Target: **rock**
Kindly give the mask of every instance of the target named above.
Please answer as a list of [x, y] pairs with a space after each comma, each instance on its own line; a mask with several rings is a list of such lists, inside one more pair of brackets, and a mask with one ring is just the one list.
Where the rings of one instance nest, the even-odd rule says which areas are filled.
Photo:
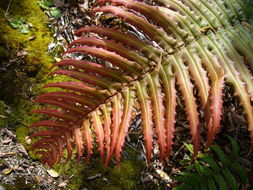
[[47, 169], [47, 173], [52, 177], [55, 178], [59, 177], [59, 173], [52, 169], [48, 170]]

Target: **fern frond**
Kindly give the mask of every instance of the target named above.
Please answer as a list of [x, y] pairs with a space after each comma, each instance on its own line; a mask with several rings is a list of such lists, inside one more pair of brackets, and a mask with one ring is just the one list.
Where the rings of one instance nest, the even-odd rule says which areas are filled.
[[[99, 12], [116, 16], [126, 23], [126, 32], [103, 26], [90, 26], [79, 29], [75, 34], [80, 37], [71, 43], [68, 49], [63, 56], [63, 60], [55, 64], [56, 70], [50, 74], [64, 75], [70, 77], [73, 81], [58, 82], [47, 84], [44, 88], [57, 88], [55, 92], [46, 93], [37, 97], [36, 102], [49, 104], [50, 107], [32, 111], [52, 117], [34, 124], [30, 127], [40, 129], [31, 136], [41, 138], [31, 147], [38, 150], [37, 154], [42, 154], [42, 161], [50, 165], [60, 162], [63, 150], [67, 149], [69, 159], [72, 154], [74, 146], [77, 146], [79, 160], [85, 147], [87, 160], [89, 161], [94, 149], [93, 137], [95, 136], [99, 153], [106, 167], [114, 154], [118, 164], [131, 119], [131, 113], [135, 108], [140, 107], [146, 153], [147, 163], [151, 162], [154, 141], [159, 144], [160, 160], [168, 158], [172, 149], [176, 118], [176, 99], [179, 92], [182, 96], [194, 148], [194, 155], [196, 159], [201, 140], [199, 124], [199, 112], [196, 98], [201, 100], [199, 108], [204, 112], [204, 117], [207, 130], [207, 148], [211, 145], [219, 130], [222, 111], [222, 91], [225, 84], [231, 84], [244, 110], [253, 146], [253, 109], [252, 105], [253, 95], [253, 67], [252, 44], [253, 34], [252, 25], [248, 23], [248, 8], [243, 0], [215, 0], [211, 1], [199, 0], [156, 0], [157, 4], [149, 4], [134, 0], [97, 0], [92, 11], [94, 15]], [[91, 61], [86, 59], [65, 58], [66, 54], [71, 55], [79, 54], [92, 56]], [[212, 180], [207, 186], [213, 186]], [[222, 180], [216, 183], [223, 184]], [[155, 135], [158, 140], [153, 140]]]
[[[220, 189], [233, 189], [235, 190], [239, 188], [237, 182], [241, 182], [244, 186], [247, 181], [247, 174], [245, 170], [238, 161], [238, 157], [230, 156], [234, 154], [239, 150], [234, 146], [238, 146], [237, 142], [231, 137], [227, 136], [229, 138], [232, 145], [232, 150], [231, 155], [227, 156], [223, 150], [217, 145], [212, 145], [211, 148], [216, 155], [211, 155], [211, 153], [207, 154], [198, 154], [198, 160], [193, 163], [190, 168], [183, 172], [181, 172], [174, 178], [181, 183], [183, 183], [172, 189], [176, 190], [181, 189], [198, 189], [200, 186], [200, 189], [207, 189], [211, 190]], [[193, 149], [191, 145], [185, 144], [189, 151], [193, 154]], [[237, 169], [234, 170], [235, 166]]]

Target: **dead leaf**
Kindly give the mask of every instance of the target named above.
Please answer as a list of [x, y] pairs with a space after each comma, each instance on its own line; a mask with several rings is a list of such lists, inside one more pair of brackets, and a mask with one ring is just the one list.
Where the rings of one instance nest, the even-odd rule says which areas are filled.
[[172, 180], [167, 173], [162, 170], [158, 169], [156, 169], [156, 172], [162, 180], [169, 182], [172, 182]]
[[26, 51], [21, 50], [21, 52], [20, 50], [17, 54], [18, 57], [25, 56], [28, 54]]
[[48, 170], [47, 171], [48, 173], [51, 177], [55, 178], [59, 177], [59, 173], [52, 169]]
[[7, 175], [11, 173], [12, 171], [13, 170], [9, 168], [5, 168], [7, 169], [2, 170], [2, 173], [5, 175]]
[[48, 51], [50, 52], [54, 50], [56, 46], [56, 43], [50, 43], [48, 46]]
[[100, 174], [96, 174], [96, 175], [88, 177], [87, 180], [94, 180], [94, 179], [102, 177], [102, 175]]
[[35, 35], [33, 35], [29, 37], [29, 41], [35, 40], [34, 39], [38, 36]]
[[3, 144], [7, 144], [11, 142], [12, 140], [12, 138], [8, 137], [6, 138], [2, 141]]
[[16, 143], [16, 146], [20, 153], [21, 153], [26, 156], [28, 155], [28, 154], [24, 146], [20, 143]]
[[34, 178], [35, 179], [37, 183], [41, 183], [41, 180], [39, 176], [35, 175]]
[[0, 158], [5, 158], [14, 156], [16, 153], [17, 152], [7, 152], [5, 153], [0, 153]]
[[31, 145], [31, 140], [29, 136], [27, 136], [26, 138], [25, 136], [25, 141], [27, 145]]
[[57, 62], [60, 62], [61, 60], [61, 58], [55, 57], [54, 56], [54, 60]]
[[60, 183], [59, 183], [58, 187], [63, 187], [67, 186], [67, 184], [68, 180], [66, 180], [64, 181]]
[[18, 170], [19, 166], [20, 165], [15, 165], [13, 168], [13, 170]]
[[0, 118], [4, 119], [8, 118], [5, 116], [0, 114]]

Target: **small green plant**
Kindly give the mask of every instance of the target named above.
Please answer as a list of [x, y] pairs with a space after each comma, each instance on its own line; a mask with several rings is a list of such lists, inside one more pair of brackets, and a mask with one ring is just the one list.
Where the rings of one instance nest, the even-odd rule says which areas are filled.
[[42, 9], [46, 10], [46, 11], [49, 15], [53, 17], [58, 18], [60, 17], [61, 13], [60, 9], [56, 7], [52, 7], [54, 6], [54, 0], [41, 0], [43, 1], [39, 1], [39, 4]]
[[[183, 183], [172, 190], [202, 189], [200, 190], [214, 190], [219, 189], [226, 190], [228, 189], [235, 190], [239, 189], [237, 181], [244, 185], [247, 183], [247, 173], [238, 161], [239, 155], [239, 147], [236, 141], [231, 137], [227, 136], [230, 141], [232, 147], [232, 151], [230, 155], [226, 156], [225, 152], [219, 146], [215, 144], [211, 146], [211, 153], [199, 153], [196, 161], [192, 164], [185, 167], [186, 171], [180, 172], [178, 176], [174, 177], [178, 181]], [[193, 149], [192, 145], [184, 143], [189, 151], [193, 154]], [[191, 162], [190, 158], [185, 160], [185, 162]]]
[[23, 17], [19, 17], [15, 19], [10, 19], [10, 21], [9, 21], [11, 26], [15, 29], [21, 30], [19, 31], [23, 34], [26, 34], [30, 32], [29, 27], [26, 22], [26, 21]]
[[54, 5], [54, 0], [43, 0], [39, 1], [39, 3], [40, 7], [44, 9], [48, 9], [52, 6]]

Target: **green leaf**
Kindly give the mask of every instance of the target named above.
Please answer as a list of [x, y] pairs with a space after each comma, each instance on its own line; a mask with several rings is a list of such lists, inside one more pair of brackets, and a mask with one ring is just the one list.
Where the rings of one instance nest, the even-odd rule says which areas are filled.
[[61, 12], [59, 8], [53, 7], [55, 8], [51, 8], [49, 12], [51, 16], [56, 17], [54, 18], [59, 18], [61, 16]]
[[178, 181], [183, 182], [194, 185], [195, 184], [196, 184], [203, 180], [203, 179], [204, 178], [196, 173], [185, 172], [182, 172], [178, 174], [182, 176], [175, 176], [174, 178]]
[[236, 172], [240, 178], [242, 184], [246, 184], [247, 180], [247, 174], [245, 170], [241, 165], [240, 163], [236, 161], [232, 161], [230, 164], [230, 168], [231, 166]]
[[216, 145], [212, 145], [211, 148], [211, 149], [215, 151], [219, 158], [223, 166], [226, 167], [228, 165], [228, 161], [224, 152], [220, 147]]
[[22, 34], [26, 34], [30, 32], [29, 27], [26, 25], [21, 25], [20, 30]]
[[193, 147], [193, 145], [185, 143], [184, 144], [188, 150], [189, 150], [191, 154], [194, 154]]
[[213, 178], [209, 178], [207, 181], [208, 189], [211, 190], [216, 190], [215, 182], [214, 182]]
[[218, 189], [227, 190], [228, 189], [225, 181], [222, 176], [218, 173], [217, 175], [214, 175], [215, 182], [218, 184], [220, 188]]
[[195, 163], [195, 168], [198, 173], [200, 176], [204, 175], [208, 177], [213, 175], [212, 169], [211, 171], [208, 167], [205, 166], [202, 166], [201, 163], [200, 164], [197, 160]]
[[26, 20], [22, 17], [20, 17], [11, 21], [10, 22], [11, 26], [15, 29], [21, 28], [20, 27], [25, 21]]
[[237, 190], [237, 184], [236, 180], [233, 175], [229, 170], [228, 168], [224, 168], [226, 169], [222, 170], [222, 173], [226, 179], [229, 185], [232, 190]]
[[49, 7], [53, 6], [54, 2], [54, 0], [43, 0], [39, 2], [39, 6], [44, 9], [49, 9]]
[[219, 166], [214, 159], [206, 154], [199, 154], [199, 158], [211, 166], [213, 170], [217, 172], [218, 170], [219, 172], [220, 168]]
[[[208, 185], [204, 180], [203, 182], [199, 184], [199, 189], [202, 190], [208, 190]], [[195, 189], [194, 187], [193, 189]]]
[[183, 185], [179, 185], [172, 189], [175, 190], [189, 190], [193, 188], [188, 184], [181, 184]]
[[205, 168], [199, 164], [200, 163], [196, 161], [195, 164], [195, 168], [199, 175], [203, 175], [204, 173], [203, 169]]
[[226, 135], [225, 135], [230, 141], [230, 142], [232, 146], [232, 154], [231, 155], [232, 159], [238, 159], [239, 155], [240, 149], [237, 142], [236, 143], [235, 139], [230, 136]]

